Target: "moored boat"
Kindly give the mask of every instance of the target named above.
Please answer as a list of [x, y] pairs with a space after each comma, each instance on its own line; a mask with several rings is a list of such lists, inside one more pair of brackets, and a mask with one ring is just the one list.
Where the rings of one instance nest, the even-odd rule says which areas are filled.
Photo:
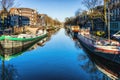
[[[107, 39], [95, 36], [91, 34], [91, 32], [92, 34], [94, 30], [92, 30], [92, 32], [89, 31], [91, 30], [89, 29], [81, 29], [79, 33], [78, 32], [78, 37], [77, 37], [78, 39], [85, 48], [94, 54], [106, 59], [116, 63], [120, 64], [120, 43], [118, 41], [112, 40], [111, 39], [110, 24], [110, 10], [108, 6], [107, 5], [109, 4], [109, 0], [104, 0], [104, 15], [103, 13], [105, 24], [105, 30], [107, 30], [106, 35], [107, 35]], [[92, 26], [93, 28], [93, 25]]]
[[37, 42], [45, 38], [46, 36], [47, 38], [47, 33], [43, 33], [45, 34], [37, 35], [22, 34], [15, 36], [16, 35], [10, 36], [6, 36], [4, 35], [0, 37], [0, 54], [4, 56], [8, 55], [12, 55], [21, 51], [25, 49], [36, 42]]
[[72, 33], [73, 32], [79, 32], [79, 26], [71, 26]]
[[105, 39], [98, 37], [94, 37], [96, 36], [91, 35], [88, 29], [81, 29], [79, 33], [78, 34], [78, 38], [77, 36], [78, 39], [84, 47], [94, 54], [109, 60], [120, 64], [120, 46], [119, 42], [111, 40]]

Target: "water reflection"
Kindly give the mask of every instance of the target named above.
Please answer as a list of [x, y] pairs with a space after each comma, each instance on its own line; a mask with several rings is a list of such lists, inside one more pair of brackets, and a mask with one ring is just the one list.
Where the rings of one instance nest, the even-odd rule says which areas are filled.
[[[117, 64], [107, 60], [92, 53], [87, 51], [83, 46], [82, 48], [82, 46], [78, 40], [77, 41], [77, 37], [76, 39], [72, 36], [73, 39], [77, 48], [79, 48], [83, 49], [83, 51], [87, 54], [79, 54], [78, 57], [78, 61], [80, 61], [80, 62], [79, 66], [85, 71], [88, 73], [92, 74], [91, 79], [92, 80], [109, 80], [113, 79], [111, 80], [116, 80], [120, 79], [120, 64]], [[67, 33], [67, 35], [71, 36], [70, 33]]]
[[93, 63], [96, 68], [104, 74], [103, 76], [102, 74], [102, 79], [105, 79], [110, 80], [108, 79], [116, 80], [120, 79], [120, 64], [117, 64], [107, 60], [103, 58], [98, 56], [86, 51], [86, 52], [88, 55], [90, 59]]
[[[115, 74], [115, 76], [119, 77], [118, 72], [119, 66], [119, 65], [112, 63], [108, 63], [106, 60], [107, 64], [102, 64], [105, 63], [105, 60], [101, 58], [99, 60], [99, 57], [94, 57], [93, 55], [89, 55], [89, 54], [86, 49], [86, 53], [85, 50], [81, 50], [83, 49], [79, 42], [75, 38], [72, 40], [67, 36], [64, 33], [64, 29], [61, 29], [58, 34], [57, 34], [53, 36], [54, 32], [51, 36], [53, 37], [52, 38], [50, 37], [46, 39], [47, 41], [50, 40], [46, 45], [44, 45], [41, 47], [40, 48], [38, 44], [36, 44], [29, 50], [32, 50], [32, 51], [25, 52], [24, 55], [22, 55], [9, 61], [4, 61], [4, 68], [8, 66], [9, 63], [15, 70], [16, 71], [10, 74], [14, 74], [15, 72], [15, 75], [13, 75], [13, 80], [107, 80], [105, 79], [109, 80], [111, 78], [108, 78], [107, 73], [102, 73], [106, 71], [103, 70], [105, 70], [111, 74]], [[112, 68], [116, 68], [117, 71], [107, 68], [109, 70], [104, 69], [105, 65], [112, 67], [110, 66], [114, 64], [115, 67]], [[1, 70], [2, 70], [2, 60], [0, 64], [1, 64], [0, 71]], [[1, 75], [3, 75], [1, 71]], [[34, 48], [38, 47], [37, 49]], [[1, 77], [0, 80], [2, 80], [1, 78], [3, 77]], [[74, 39], [74, 43], [73, 41]], [[32, 49], [36, 49], [34, 50]], [[117, 65], [118, 67], [116, 67]], [[3, 70], [5, 72], [4, 69]], [[60, 37], [61, 36], [63, 37]]]
[[[95, 65], [93, 61], [91, 61], [91, 59], [87, 56], [89, 55], [83, 54], [79, 54], [78, 57], [78, 61], [80, 62], [79, 65], [82, 69], [91, 75], [91, 79], [89, 80], [102, 80], [101, 78], [101, 74], [100, 76], [101, 73], [100, 70], [99, 72]], [[77, 41], [76, 41], [76, 43], [80, 43]], [[81, 44], [78, 45], [79, 46]], [[81, 46], [80, 47], [81, 49]], [[84, 52], [83, 51], [83, 53], [84, 53]], [[98, 75], [99, 75], [99, 76], [98, 77]], [[76, 45], [77, 45], [77, 44], [76, 44]]]
[[[94, 67], [96, 67], [99, 71], [103, 73], [104, 75], [101, 76], [101, 80], [107, 79], [105, 80], [112, 80], [110, 79], [114, 80], [118, 79], [116, 80], [120, 79], [120, 64], [114, 63], [110, 61], [98, 56], [93, 54], [94, 53], [89, 52], [84, 48], [83, 48], [85, 52], [88, 56], [91, 61], [92, 61]], [[98, 76], [98, 75], [97, 74], [97, 76]]]
[[52, 35], [56, 33], [58, 31], [49, 31], [48, 35], [49, 36], [40, 41], [31, 45], [30, 45], [23, 50], [22, 50], [18, 53], [13, 54], [15, 55], [1, 56], [0, 57], [0, 62], [1, 60], [0, 65], [1, 63], [0, 70], [0, 80], [22, 80], [21, 77], [18, 72], [15, 65], [14, 65], [8, 62], [13, 58], [15, 58], [21, 55], [26, 51], [29, 51], [37, 48], [38, 47], [42, 47], [46, 44], [45, 43], [49, 41]]
[[5, 64], [5, 60], [2, 60], [1, 63], [2, 63], [0, 69], [0, 80], [20, 80], [17, 78], [20, 78], [18, 73], [14, 66], [15, 65], [9, 64]]
[[[45, 43], [49, 41], [52, 35], [56, 34], [59, 29], [55, 30], [52, 30], [48, 32], [48, 36], [41, 40], [37, 42], [33, 43], [29, 45], [26, 45], [28, 46], [23, 48], [25, 49], [21, 48], [24, 46], [16, 48], [14, 49], [15, 48], [9, 49], [5, 49], [8, 50], [9, 54], [10, 55], [2, 55], [1, 53], [5, 53], [1, 51], [4, 51], [4, 49], [0, 48], [0, 57], [2, 60], [9, 60], [20, 55], [25, 52], [28, 51], [35, 49], [40, 46], [42, 47], [46, 44]], [[12, 54], [12, 55], [11, 56], [11, 54]]]

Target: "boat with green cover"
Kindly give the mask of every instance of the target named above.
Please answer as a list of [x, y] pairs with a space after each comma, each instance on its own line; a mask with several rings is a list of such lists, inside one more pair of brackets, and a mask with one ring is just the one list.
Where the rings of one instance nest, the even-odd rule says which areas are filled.
[[0, 54], [3, 55], [14, 55], [12, 54], [17, 53], [27, 48], [28, 47], [32, 44], [37, 42], [45, 38], [46, 36], [47, 38], [47, 34], [41, 34], [43, 35], [39, 35], [32, 37], [27, 37], [21, 38], [10, 36], [6, 36], [4, 35], [0, 37]]

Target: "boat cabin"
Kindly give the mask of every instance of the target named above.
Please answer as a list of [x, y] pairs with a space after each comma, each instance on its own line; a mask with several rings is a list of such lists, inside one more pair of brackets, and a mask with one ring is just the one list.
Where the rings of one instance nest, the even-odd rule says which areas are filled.
[[74, 32], [79, 32], [80, 29], [79, 26], [71, 26], [71, 30]]

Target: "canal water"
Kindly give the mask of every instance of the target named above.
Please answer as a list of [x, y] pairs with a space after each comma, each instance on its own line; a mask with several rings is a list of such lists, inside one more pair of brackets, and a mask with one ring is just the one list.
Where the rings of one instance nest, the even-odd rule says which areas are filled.
[[95, 62], [92, 61], [80, 45], [78, 41], [75, 40], [67, 34], [63, 28], [53, 35], [49, 41], [42, 47], [37, 47], [36, 49], [29, 51], [24, 52], [22, 55], [18, 56], [15, 57], [8, 61], [0, 61], [0, 80], [4, 79], [7, 80], [102, 80], [107, 78], [109, 80], [109, 78], [99, 70], [98, 69], [95, 65], [96, 65]]

